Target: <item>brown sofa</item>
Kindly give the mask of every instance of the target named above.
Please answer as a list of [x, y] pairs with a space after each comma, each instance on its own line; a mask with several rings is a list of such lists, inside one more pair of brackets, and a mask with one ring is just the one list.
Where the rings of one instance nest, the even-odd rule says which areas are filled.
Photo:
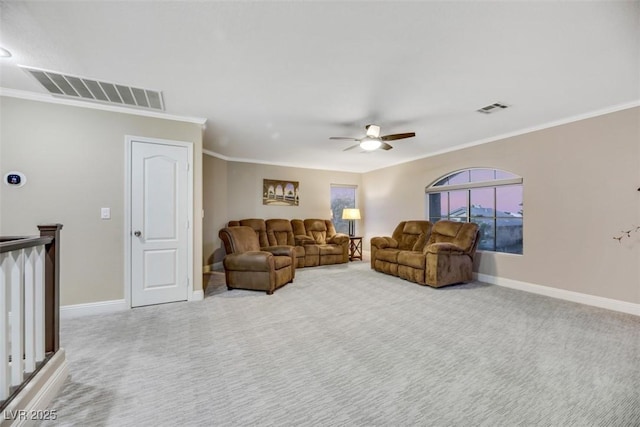
[[423, 285], [438, 287], [459, 283], [471, 281], [473, 261], [479, 240], [479, 229], [477, 224], [444, 220], [439, 221], [434, 224], [428, 221], [420, 220], [401, 222], [390, 237], [375, 237], [371, 239], [371, 268], [381, 272], [393, 275]]
[[227, 254], [223, 261], [226, 282], [228, 290], [234, 288], [266, 291], [270, 295], [278, 288], [293, 281], [295, 276], [295, 260], [292, 246], [273, 246], [261, 248], [256, 234], [252, 228], [243, 226], [225, 228], [219, 231], [219, 236], [224, 243]]
[[297, 219], [290, 220], [284, 219], [252, 219], [235, 220], [227, 222], [229, 227], [241, 225], [251, 227], [257, 235], [262, 248], [280, 245], [293, 246], [296, 268], [343, 263], [349, 262], [349, 237], [345, 234], [337, 233], [333, 224], [330, 220], [316, 219], [307, 219], [303, 220]]

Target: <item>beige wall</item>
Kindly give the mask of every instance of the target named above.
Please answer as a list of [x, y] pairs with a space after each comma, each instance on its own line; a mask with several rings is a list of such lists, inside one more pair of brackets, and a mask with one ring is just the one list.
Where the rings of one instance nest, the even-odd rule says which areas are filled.
[[[287, 219], [330, 218], [330, 184], [345, 184], [358, 186], [357, 207], [364, 207], [362, 195], [362, 175], [357, 173], [341, 172], [228, 161], [212, 158], [204, 160], [205, 178], [205, 205], [215, 212], [209, 217], [205, 208], [205, 229], [208, 233], [204, 236], [205, 260], [218, 262], [222, 260], [223, 253], [219, 249], [221, 245], [217, 233], [229, 220], [249, 218], [283, 218]], [[277, 179], [297, 181], [300, 183], [300, 199], [299, 206], [267, 206], [262, 204], [262, 191], [263, 179]], [[359, 234], [365, 232], [362, 220], [357, 226]], [[226, 211], [214, 207], [216, 203], [225, 203]], [[215, 256], [211, 259], [211, 250], [216, 251]], [[363, 210], [363, 219], [368, 214]], [[226, 189], [221, 187], [226, 181]], [[213, 183], [217, 180], [221, 184]]]
[[221, 247], [221, 243], [218, 237], [218, 231], [225, 226], [228, 221], [227, 214], [227, 189], [228, 185], [227, 176], [227, 161], [208, 155], [203, 155], [203, 201], [204, 207], [203, 232], [203, 267], [208, 268], [216, 262], [221, 262], [224, 256], [224, 251]]
[[[123, 299], [124, 135], [153, 137], [194, 142], [194, 233], [194, 289], [201, 289], [201, 266], [222, 260], [217, 232], [228, 220], [251, 217], [274, 218], [328, 217], [330, 208], [330, 183], [358, 185], [359, 207], [363, 209], [363, 219], [358, 226], [359, 234], [365, 234], [365, 246], [374, 235], [388, 235], [400, 220], [425, 217], [424, 187], [439, 177], [457, 169], [472, 167], [494, 167], [520, 174], [524, 179], [524, 252], [523, 256], [483, 252], [478, 256], [477, 269], [480, 273], [640, 304], [640, 232], [620, 243], [611, 238], [621, 230], [640, 223], [640, 108], [630, 109], [367, 173], [359, 174], [226, 161], [201, 154], [201, 127], [196, 124], [10, 98], [1, 96], [0, 171], [19, 170], [27, 174], [28, 184], [18, 189], [0, 185], [0, 234], [37, 234], [36, 224], [59, 222], [65, 225], [62, 234], [62, 305]], [[263, 206], [261, 200], [263, 178], [297, 180], [301, 184], [301, 199], [299, 207]], [[106, 221], [99, 219], [100, 207], [111, 207], [113, 219]], [[204, 224], [199, 214], [204, 207]]]
[[623, 229], [640, 224], [640, 125], [640, 108], [633, 108], [420, 160], [363, 174], [363, 182], [366, 216], [366, 244], [375, 235], [389, 235], [397, 223], [404, 219], [426, 218], [424, 188], [438, 178], [455, 170], [473, 167], [487, 167], [503, 169], [521, 175], [524, 180], [524, 255], [514, 255], [484, 252], [479, 255], [476, 270], [484, 274], [634, 303], [640, 303], [640, 232], [620, 243], [611, 238]]
[[[0, 149], [0, 171], [17, 170], [27, 174], [27, 184], [19, 189], [0, 185], [0, 235], [32, 235], [38, 233], [37, 224], [58, 222], [64, 225], [61, 236], [61, 306], [102, 301], [124, 299], [124, 185], [125, 135], [159, 138], [194, 142], [194, 290], [202, 289], [202, 155], [202, 128], [198, 124], [4, 97], [0, 97], [1, 118]], [[100, 220], [100, 207], [111, 207], [112, 220]]]

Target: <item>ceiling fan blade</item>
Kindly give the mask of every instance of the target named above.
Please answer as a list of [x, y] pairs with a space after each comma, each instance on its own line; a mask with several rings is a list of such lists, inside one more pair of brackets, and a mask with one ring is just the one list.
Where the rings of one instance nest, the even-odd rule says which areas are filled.
[[396, 140], [401, 139], [415, 137], [415, 132], [411, 132], [409, 133], [393, 134], [380, 137], [381, 140], [384, 141]]
[[384, 150], [389, 150], [393, 148], [392, 146], [384, 142], [380, 143], [383, 144], [378, 148]]
[[328, 139], [335, 140], [350, 140], [359, 141], [359, 139], [358, 138], [350, 137], [331, 137]]
[[353, 145], [344, 149], [343, 151], [347, 151], [355, 148], [360, 146], [360, 144], [357, 144]]

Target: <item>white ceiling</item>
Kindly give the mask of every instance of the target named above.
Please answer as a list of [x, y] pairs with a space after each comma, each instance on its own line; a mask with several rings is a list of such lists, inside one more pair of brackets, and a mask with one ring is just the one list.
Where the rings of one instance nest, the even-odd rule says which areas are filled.
[[[162, 91], [168, 114], [207, 118], [203, 147], [228, 159], [360, 172], [367, 171], [586, 114], [638, 102], [640, 98], [640, 1], [386, 2], [355, 1], [121, 2], [1, 1], [0, 45], [12, 52], [13, 58], [0, 60], [0, 87], [42, 93], [46, 91], [30, 76], [18, 68], [19, 64]], [[368, 123], [380, 124], [383, 134], [416, 131], [417, 137], [391, 142], [395, 149], [365, 154], [357, 150], [341, 151], [353, 142], [328, 140], [330, 136], [363, 136]], [[491, 115], [476, 113], [477, 109], [498, 100], [512, 107]]]

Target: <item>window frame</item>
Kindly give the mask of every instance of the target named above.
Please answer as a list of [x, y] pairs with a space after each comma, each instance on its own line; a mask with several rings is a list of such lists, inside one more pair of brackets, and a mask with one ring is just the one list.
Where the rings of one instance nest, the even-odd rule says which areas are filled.
[[[450, 192], [455, 191], [466, 191], [466, 203], [467, 213], [466, 217], [453, 217], [466, 222], [475, 222], [471, 219], [485, 218], [491, 220], [493, 231], [493, 249], [477, 249], [480, 251], [487, 251], [506, 254], [519, 255], [523, 255], [524, 251], [524, 239], [522, 243], [521, 253], [501, 251], [497, 249], [498, 223], [498, 219], [511, 218], [507, 216], [498, 216], [497, 211], [498, 200], [497, 193], [497, 188], [509, 186], [520, 186], [524, 192], [523, 178], [505, 170], [489, 167], [475, 167], [457, 170], [444, 175], [431, 182], [425, 189], [425, 201], [426, 215], [427, 219], [436, 218], [451, 220]], [[490, 188], [493, 192], [493, 217], [481, 217], [472, 215], [472, 211], [471, 194], [473, 189], [479, 189], [482, 188]], [[451, 184], [437, 184], [447, 179], [458, 175], [463, 172], [469, 172], [469, 180], [471, 180], [471, 170], [492, 170], [495, 177], [500, 172], [514, 176], [509, 178], [497, 178], [490, 180]], [[447, 201], [447, 212], [446, 217], [441, 211], [436, 214], [431, 214], [430, 209], [431, 204], [429, 195], [438, 193], [446, 193]], [[512, 218], [520, 218], [523, 228], [524, 226], [524, 214], [519, 217]]]
[[[341, 212], [338, 217], [334, 217], [333, 204], [333, 199], [332, 195], [334, 188], [351, 189], [353, 190], [354, 200], [353, 206], [349, 206], [345, 208], [358, 208], [358, 195], [357, 193], [358, 189], [358, 185], [354, 184], [344, 184], [330, 183], [330, 205], [331, 219], [337, 232], [342, 232], [348, 235], [348, 220], [342, 220]], [[343, 227], [346, 231], [341, 231]]]

